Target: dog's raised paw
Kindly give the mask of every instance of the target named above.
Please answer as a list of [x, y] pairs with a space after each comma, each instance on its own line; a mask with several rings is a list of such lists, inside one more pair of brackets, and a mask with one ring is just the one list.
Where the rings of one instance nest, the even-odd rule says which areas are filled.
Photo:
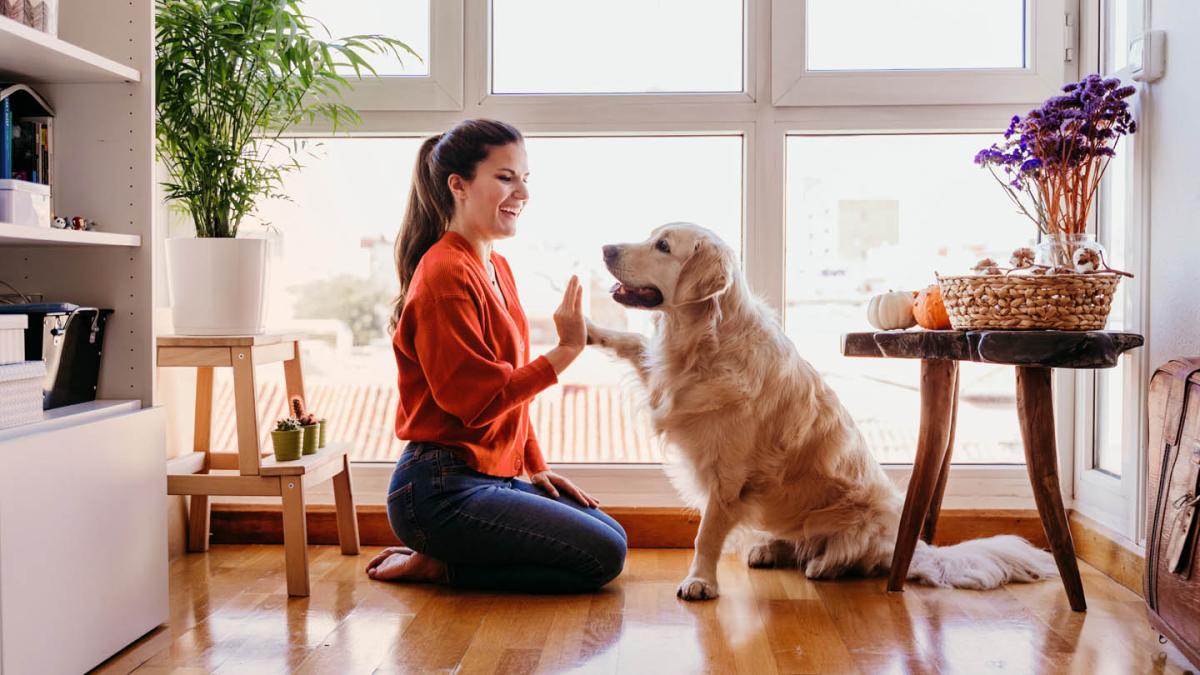
[[677, 597], [689, 601], [714, 599], [719, 596], [718, 586], [715, 581], [709, 581], [698, 577], [690, 576], [682, 581], [677, 589]]

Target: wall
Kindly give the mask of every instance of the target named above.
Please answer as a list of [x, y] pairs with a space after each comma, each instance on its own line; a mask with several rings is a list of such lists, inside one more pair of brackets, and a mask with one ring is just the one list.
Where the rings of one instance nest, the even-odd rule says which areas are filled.
[[1200, 63], [1200, 4], [1194, 0], [1149, 0], [1151, 7], [1151, 27], [1167, 31], [1166, 76], [1150, 86], [1145, 128], [1149, 138], [1150, 162], [1150, 327], [1148, 344], [1151, 369], [1172, 358], [1200, 355], [1200, 169], [1197, 165], [1200, 145], [1200, 73], [1195, 64]]

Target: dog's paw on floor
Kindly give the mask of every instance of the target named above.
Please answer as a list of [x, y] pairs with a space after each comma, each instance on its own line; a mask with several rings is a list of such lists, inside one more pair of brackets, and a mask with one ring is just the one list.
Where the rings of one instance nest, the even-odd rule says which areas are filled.
[[677, 597], [689, 601], [713, 599], [719, 596], [718, 584], [714, 581], [709, 581], [698, 577], [690, 576], [682, 581], [677, 589]]
[[770, 544], [761, 544], [752, 547], [749, 551], [747, 557], [747, 565], [751, 568], [763, 569], [776, 567], [776, 556]]
[[747, 565], [751, 568], [761, 569], [766, 568], [780, 568], [795, 567], [797, 563], [795, 548], [791, 542], [783, 540], [775, 540], [770, 542], [753, 546], [749, 550], [747, 557]]

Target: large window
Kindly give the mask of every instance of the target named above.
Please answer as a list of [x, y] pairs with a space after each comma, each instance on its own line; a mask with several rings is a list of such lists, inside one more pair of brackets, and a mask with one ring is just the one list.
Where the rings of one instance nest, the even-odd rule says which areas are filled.
[[[842, 333], [867, 330], [866, 304], [871, 295], [890, 290], [917, 290], [935, 282], [934, 273], [962, 274], [984, 256], [1006, 261], [1015, 247], [1029, 244], [1037, 229], [1014, 212], [990, 175], [973, 164], [974, 153], [994, 141], [990, 134], [920, 135], [792, 136], [787, 139], [787, 331], [803, 355], [823, 373], [860, 426], [874, 455], [882, 462], [909, 463], [914, 458], [920, 410], [918, 360], [844, 358], [839, 351]], [[1024, 463], [1023, 452], [1016, 422], [1013, 368], [966, 363], [961, 366], [958, 420], [953, 460], [960, 463]]]
[[[917, 363], [840, 357], [839, 334], [867, 328], [863, 303], [869, 294], [890, 288], [914, 290], [933, 281], [933, 272], [960, 273], [985, 255], [1005, 260], [1015, 246], [1031, 241], [1032, 227], [1013, 214], [997, 185], [971, 162], [974, 152], [999, 137], [1010, 116], [1032, 109], [1083, 67], [1071, 26], [1088, 25], [1065, 0], [893, 3], [871, 0], [724, 0], [585, 3], [574, 0], [425, 0], [415, 3], [307, 2], [334, 33], [383, 32], [417, 44], [428, 34], [428, 75], [383, 65], [386, 76], [357, 83], [347, 101], [364, 112], [355, 136], [331, 138], [326, 127], [303, 128], [315, 153], [283, 186], [293, 201], [263, 204], [262, 217], [274, 224], [273, 323], [302, 325], [319, 337], [306, 347], [306, 383], [361, 459], [391, 460], [401, 445], [392, 435], [396, 373], [381, 326], [395, 286], [391, 245], [402, 217], [414, 154], [420, 139], [466, 118], [498, 118], [516, 125], [527, 135], [533, 196], [515, 237], [497, 245], [514, 265], [537, 353], [554, 341], [550, 316], [570, 273], [584, 278], [588, 313], [598, 323], [649, 332], [650, 314], [622, 309], [608, 298], [599, 245], [641, 239], [664, 221], [691, 220], [711, 228], [740, 250], [752, 288], [774, 308], [802, 355], [818, 367], [862, 426], [878, 458], [889, 463], [911, 462], [919, 418]], [[626, 367], [590, 350], [532, 406], [538, 432], [552, 462], [607, 464], [574, 473], [607, 503], [641, 503], [673, 494], [653, 466], [625, 467], [659, 461], [660, 451], [648, 428], [642, 390]], [[1020, 462], [1012, 370], [964, 365], [955, 458], [960, 464]], [[1003, 506], [1027, 484], [1022, 468], [953, 472], [947, 495], [970, 495], [976, 505]], [[1112, 450], [1098, 449], [1098, 464], [1108, 467]]]

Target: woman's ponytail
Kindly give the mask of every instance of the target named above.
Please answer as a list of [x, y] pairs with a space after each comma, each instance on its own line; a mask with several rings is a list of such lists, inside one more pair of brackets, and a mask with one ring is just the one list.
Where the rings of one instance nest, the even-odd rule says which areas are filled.
[[[450, 193], [446, 185], [439, 187], [434, 183], [432, 154], [442, 135], [427, 138], [421, 145], [413, 172], [413, 182], [410, 191], [407, 210], [394, 247], [394, 255], [399, 281], [399, 292], [394, 300], [388, 331], [393, 332], [399, 320], [405, 297], [419, 261], [430, 247], [439, 240], [449, 219], [443, 212], [445, 208], [439, 201], [439, 192]], [[448, 207], [451, 214], [453, 207], [452, 201]]]

